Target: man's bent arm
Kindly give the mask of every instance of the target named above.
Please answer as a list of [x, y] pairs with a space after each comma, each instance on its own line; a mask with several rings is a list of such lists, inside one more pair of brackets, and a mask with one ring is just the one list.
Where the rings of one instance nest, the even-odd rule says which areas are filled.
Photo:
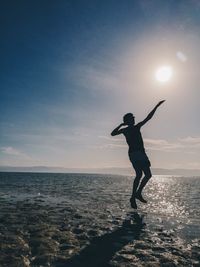
[[137, 124], [137, 126], [141, 127], [142, 126], [152, 118], [155, 112], [160, 105], [164, 102], [166, 101], [164, 100], [162, 101], [160, 101], [148, 115], [145, 119]]
[[123, 129], [119, 129], [123, 126], [126, 126], [124, 125], [126, 124], [122, 123], [114, 129], [111, 133], [111, 137], [112, 136], [118, 135], [123, 133]]

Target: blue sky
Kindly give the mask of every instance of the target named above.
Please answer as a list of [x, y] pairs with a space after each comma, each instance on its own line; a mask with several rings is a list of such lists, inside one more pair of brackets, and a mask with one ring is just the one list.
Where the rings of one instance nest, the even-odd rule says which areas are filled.
[[[133, 112], [137, 121], [142, 120], [160, 99], [167, 100], [152, 120], [142, 131], [145, 141], [146, 149], [154, 167], [177, 168], [200, 168], [200, 143], [199, 108], [200, 60], [199, 49], [200, 45], [199, 16], [200, 6], [199, 1], [162, 1], [156, 0], [146, 1], [76, 1], [6, 1], [1, 8], [1, 32], [0, 55], [1, 60], [0, 101], [0, 165], [23, 166], [44, 165], [48, 166], [77, 167], [119, 167], [130, 166], [125, 142], [122, 136], [111, 138], [110, 133], [121, 121], [124, 113]], [[171, 81], [163, 85], [154, 79], [155, 69], [164, 64], [170, 64], [174, 71]]]

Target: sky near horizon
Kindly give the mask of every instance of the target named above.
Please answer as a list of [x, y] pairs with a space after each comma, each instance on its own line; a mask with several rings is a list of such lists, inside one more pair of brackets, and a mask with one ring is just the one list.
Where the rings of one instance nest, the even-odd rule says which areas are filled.
[[[154, 167], [163, 168], [189, 168], [200, 169], [200, 126], [199, 121], [200, 107], [199, 103], [200, 97], [200, 29], [200, 2], [196, 0], [186, 1], [133, 0], [117, 1], [112, 0], [90, 1], [48, 1], [6, 1], [1, 4], [1, 19], [0, 30], [1, 34], [0, 51], [1, 66], [0, 95], [0, 166], [36, 166], [40, 165], [79, 168], [130, 167], [124, 136], [111, 137], [110, 133], [122, 120], [123, 115], [131, 111], [136, 117], [136, 122], [142, 120], [161, 99], [167, 100], [157, 111], [154, 117], [142, 129], [146, 150]], [[155, 79], [155, 70], [162, 65], [170, 65], [173, 70], [172, 79], [164, 84]]]

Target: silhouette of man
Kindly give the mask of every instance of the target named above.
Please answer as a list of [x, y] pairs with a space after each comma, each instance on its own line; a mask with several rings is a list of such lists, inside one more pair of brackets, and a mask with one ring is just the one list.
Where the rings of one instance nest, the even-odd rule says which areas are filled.
[[[129, 158], [132, 164], [136, 174], [136, 176], [134, 180], [133, 185], [132, 195], [130, 199], [131, 207], [137, 210], [137, 206], [136, 199], [137, 199], [144, 203], [148, 202], [142, 197], [142, 191], [146, 185], [149, 180], [152, 176], [150, 168], [151, 164], [146, 154], [145, 150], [142, 136], [140, 131], [141, 127], [149, 121], [153, 116], [158, 107], [162, 104], [165, 100], [159, 102], [144, 120], [135, 125], [135, 118], [132, 113], [128, 113], [124, 115], [123, 120], [124, 122], [114, 129], [111, 134], [113, 136], [121, 134], [124, 134], [129, 148], [128, 155], [129, 153]], [[141, 180], [143, 173], [145, 174], [142, 180]], [[120, 128], [124, 126], [128, 126], [124, 128]]]

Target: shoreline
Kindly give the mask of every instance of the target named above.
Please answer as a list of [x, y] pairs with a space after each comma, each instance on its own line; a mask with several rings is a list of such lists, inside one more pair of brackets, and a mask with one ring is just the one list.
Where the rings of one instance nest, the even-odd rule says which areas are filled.
[[30, 199], [26, 199], [21, 201], [11, 202], [1, 198], [1, 231], [0, 240], [1, 245], [0, 256], [1, 260], [0, 263], [2, 267], [13, 267], [17, 266], [24, 267], [51, 266], [60, 267], [69, 266], [73, 267], [78, 266], [84, 266], [88, 267], [97, 266], [169, 266], [199, 266], [200, 254], [200, 239], [196, 239], [190, 244], [186, 244], [177, 234], [175, 230], [166, 230], [164, 222], [160, 222], [158, 217], [158, 222], [153, 229], [145, 218], [144, 214], [140, 214], [140, 212], [129, 211], [124, 213], [124, 217], [119, 217], [108, 219], [105, 213], [105, 225], [96, 225], [89, 213], [81, 214], [78, 209], [71, 207], [65, 202], [54, 205], [49, 204], [41, 197]]

